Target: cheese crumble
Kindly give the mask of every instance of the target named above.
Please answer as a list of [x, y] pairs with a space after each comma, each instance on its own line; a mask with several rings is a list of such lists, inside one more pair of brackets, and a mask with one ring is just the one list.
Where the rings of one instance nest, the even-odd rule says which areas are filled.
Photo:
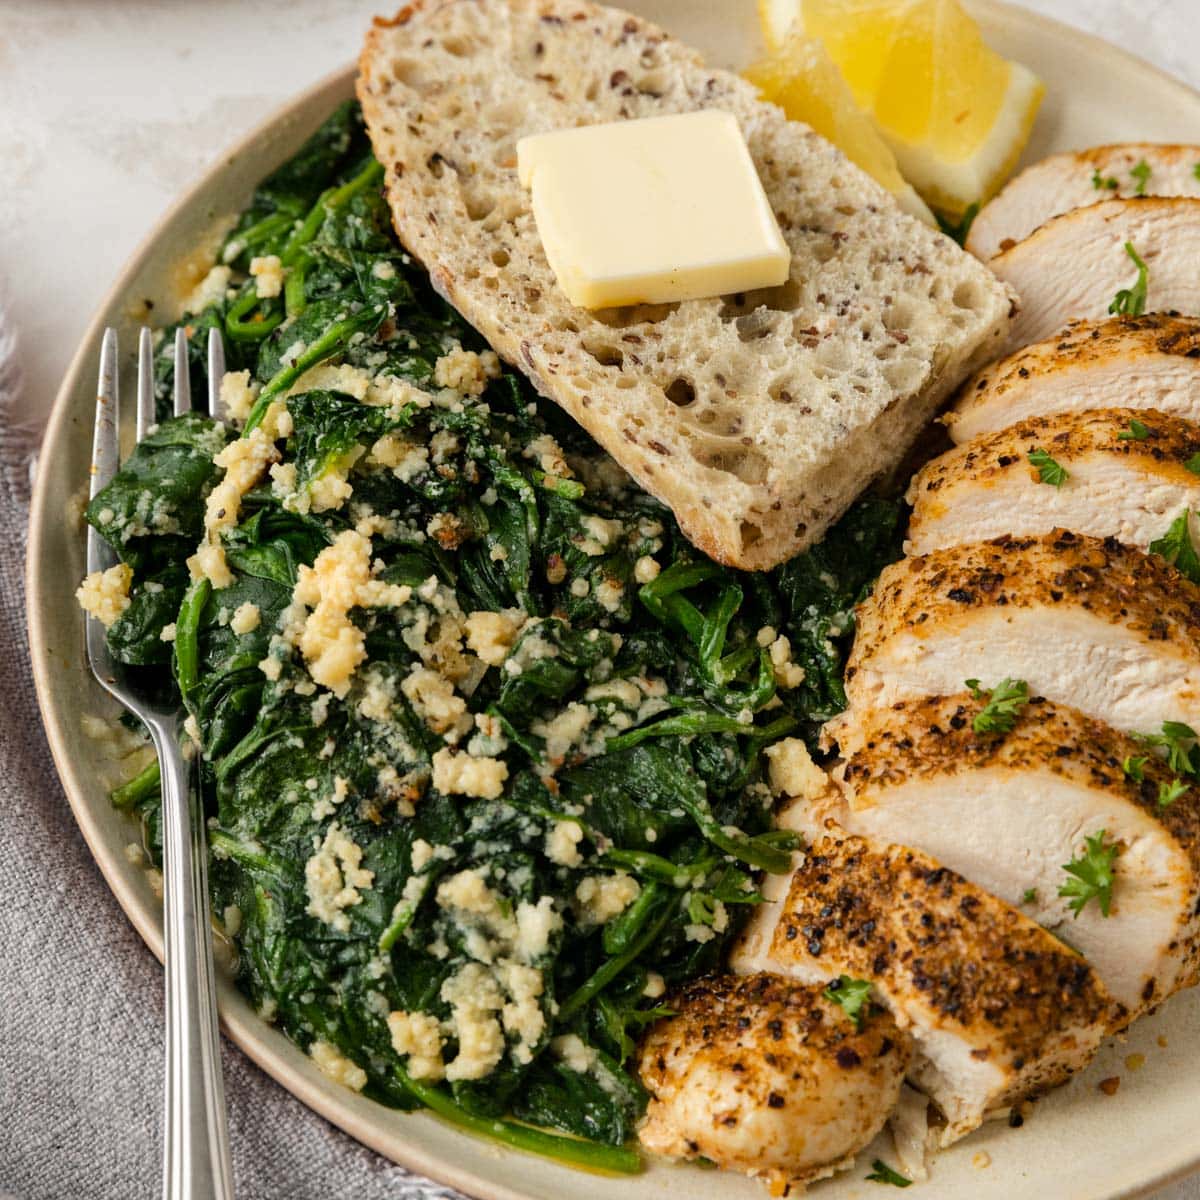
[[811, 800], [819, 799], [829, 787], [829, 777], [813, 761], [804, 742], [797, 738], [785, 738], [766, 748], [764, 752], [769, 762], [769, 780], [771, 788], [776, 794]]
[[504, 781], [508, 778], [508, 765], [502, 760], [491, 757], [474, 757], [465, 753], [460, 753], [449, 747], [444, 747], [435, 753], [432, 760], [433, 776], [433, 786], [445, 795], [461, 795], [487, 799], [496, 799], [502, 794]]
[[107, 628], [112, 626], [117, 619], [130, 605], [129, 591], [133, 578], [133, 572], [129, 564], [120, 563], [105, 570], [89, 574], [76, 591], [76, 597], [82, 609], [97, 619]]
[[277, 297], [282, 293], [286, 273], [279, 256], [275, 255], [252, 257], [249, 266], [249, 273], [255, 281], [256, 296], [260, 299], [268, 299]]
[[313, 680], [342, 698], [347, 694], [353, 675], [366, 656], [365, 635], [349, 618], [354, 607], [392, 607], [406, 604], [412, 593], [407, 585], [389, 584], [374, 578], [370, 542], [353, 530], [345, 530], [318, 555], [312, 567], [301, 566], [293, 596], [295, 602], [311, 610], [302, 620], [298, 633], [298, 644]]
[[338, 1084], [360, 1092], [368, 1080], [367, 1073], [330, 1043], [317, 1039], [310, 1046], [309, 1053], [313, 1060], [324, 1075]]
[[335, 821], [329, 827], [323, 841], [315, 839], [316, 853], [307, 860], [305, 867], [306, 889], [309, 901], [306, 912], [339, 932], [349, 932], [349, 918], [344, 910], [361, 903], [360, 889], [369, 889], [373, 883], [374, 873], [361, 866], [363, 851]]

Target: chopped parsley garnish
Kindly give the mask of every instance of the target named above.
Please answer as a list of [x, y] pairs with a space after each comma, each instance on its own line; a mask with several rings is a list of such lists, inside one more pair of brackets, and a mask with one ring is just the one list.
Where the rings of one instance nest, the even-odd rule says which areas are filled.
[[1135, 734], [1136, 739], [1145, 745], [1162, 748], [1166, 751], [1166, 761], [1171, 770], [1177, 774], [1200, 779], [1200, 764], [1197, 760], [1197, 733], [1186, 723], [1175, 721], [1165, 721], [1159, 734]]
[[1150, 431], [1146, 425], [1137, 419], [1131, 419], [1126, 430], [1121, 431], [1118, 435], [1118, 440], [1128, 440], [1145, 441], [1149, 437]]
[[1022, 895], [1021, 904], [1024, 905], [1036, 903], [1038, 896], [1037, 888], [1026, 888]]
[[1148, 287], [1148, 267], [1130, 242], [1125, 242], [1124, 247], [1125, 251], [1137, 268], [1138, 274], [1133, 287], [1119, 290], [1107, 309], [1110, 314], [1139, 316], [1145, 312]]
[[1193, 582], [1200, 583], [1200, 560], [1193, 543], [1190, 531], [1190, 510], [1185, 510], [1172, 523], [1163, 537], [1153, 540], [1149, 546], [1150, 553], [1159, 555]]
[[1184, 466], [1186, 470], [1196, 475], [1200, 475], [1200, 452], [1193, 455], [1185, 461]]
[[1177, 777], [1169, 784], [1165, 782], [1159, 784], [1157, 802], [1160, 808], [1168, 807], [1190, 790], [1189, 785]]
[[881, 1160], [877, 1159], [872, 1162], [872, 1172], [866, 1176], [867, 1180], [883, 1184], [887, 1184], [902, 1188], [910, 1186], [912, 1181], [898, 1173]]
[[825, 998], [839, 1005], [854, 1024], [856, 1030], [860, 1029], [869, 1009], [869, 997], [871, 985], [869, 981], [856, 979], [846, 975], [842, 975], [827, 986], [823, 993]]
[[1147, 186], [1152, 170], [1146, 160], [1142, 159], [1130, 169], [1130, 174], [1136, 183], [1136, 195], [1145, 195]]
[[1126, 756], [1122, 764], [1122, 769], [1125, 775], [1135, 782], [1142, 782], [1144, 778], [1144, 766], [1149, 760], [1149, 756]]
[[1107, 918], [1110, 914], [1114, 876], [1114, 864], [1119, 850], [1115, 843], [1105, 844], [1106, 831], [1102, 829], [1096, 835], [1085, 837], [1086, 846], [1082, 855], [1063, 866], [1063, 870], [1071, 877], [1059, 887], [1058, 896], [1070, 898], [1068, 906], [1077, 918], [1087, 904], [1095, 898], [1103, 916]]
[[[1119, 185], [1117, 179], [1111, 176], [1107, 177], [1102, 176], [1097, 168], [1093, 171], [1091, 179], [1092, 186], [1097, 190], [1116, 190]], [[1196, 166], [1200, 169], [1200, 163]]]
[[1028, 684], [1024, 681], [1005, 678], [990, 692], [980, 688], [980, 680], [968, 679], [966, 685], [975, 699], [983, 699], [986, 694], [989, 698], [985, 706], [973, 719], [973, 729], [976, 733], [1009, 732], [1014, 727], [1016, 719], [1029, 700]]
[[1200, 181], [1200, 162], [1193, 165], [1193, 174], [1196, 179]]
[[1037, 469], [1040, 482], [1060, 487], [1068, 480], [1069, 472], [1043, 449], [1038, 448], [1028, 453], [1027, 457], [1030, 464]]

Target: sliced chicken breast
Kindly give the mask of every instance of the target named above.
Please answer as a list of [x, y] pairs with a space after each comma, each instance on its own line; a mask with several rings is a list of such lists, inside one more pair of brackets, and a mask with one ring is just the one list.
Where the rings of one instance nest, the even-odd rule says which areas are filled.
[[1024, 239], [1053, 217], [1103, 200], [1144, 195], [1157, 196], [1200, 197], [1200, 181], [1194, 171], [1200, 157], [1199, 146], [1144, 143], [1127, 143], [1053, 155], [1025, 169], [1008, 182], [999, 194], [981, 209], [970, 228], [966, 249], [985, 261]]
[[652, 1098], [638, 1136], [648, 1151], [676, 1158], [704, 1157], [724, 1168], [765, 1177], [783, 1194], [788, 1185], [811, 1182], [850, 1165], [858, 1151], [876, 1136], [896, 1103], [911, 1054], [911, 1042], [886, 1011], [871, 1012], [858, 1028], [840, 1006], [823, 996], [823, 985], [805, 985], [770, 973], [717, 976], [697, 980], [666, 1000], [675, 1014], [652, 1025], [639, 1050], [640, 1075]]
[[1200, 314], [1200, 275], [1194, 267], [1200, 256], [1200, 198], [1143, 198], [1105, 201], [1052, 218], [1029, 237], [993, 258], [989, 264], [994, 273], [1016, 290], [1021, 302], [1009, 335], [1011, 349], [1048, 337], [1063, 328], [1072, 318], [1099, 319], [1107, 315], [1119, 292], [1135, 290], [1140, 272], [1125, 248], [1128, 243], [1147, 266], [1144, 311]]
[[[1062, 528], [1099, 537], [1113, 537], [1144, 550], [1163, 535], [1182, 512], [1200, 508], [1200, 426], [1161, 413], [1121, 408], [1034, 417], [965, 443], [927, 464], [913, 480], [907, 498], [913, 509], [905, 551], [916, 555], [959, 544], [986, 540], [1003, 535], [1038, 535]], [[1061, 484], [1044, 481], [1043, 471], [1052, 472], [1055, 465], [1067, 473]], [[1039, 470], [1029, 457], [1047, 454], [1053, 461]]]
[[[1035, 698], [1023, 709], [1011, 731], [977, 733], [972, 726], [984, 703], [966, 694], [905, 702], [869, 712], [834, 727], [843, 760], [836, 773], [846, 791], [835, 817], [845, 829], [887, 842], [903, 840], [1009, 903], [1080, 951], [1129, 1018], [1196, 980], [1200, 951], [1200, 791], [1190, 787], [1165, 807], [1159, 795], [1168, 795], [1176, 777], [1165, 762], [1132, 739], [1068, 707]], [[1105, 914], [1097, 897], [1074, 915], [1060, 889], [1070, 878], [1063, 866], [1081, 857], [1087, 839], [1103, 832], [1102, 845], [1115, 847], [1109, 912]], [[1135, 780], [1122, 768], [1131, 761]]]
[[905, 559], [884, 569], [872, 595], [857, 609], [857, 635], [845, 675], [852, 716], [906, 699], [957, 693], [971, 677], [989, 687], [1007, 677], [1026, 681], [1031, 694], [1066, 704], [1126, 732], [1157, 732], [1168, 719], [1200, 728], [1200, 589], [1158, 556], [1145, 555], [1112, 539], [1103, 540], [1059, 530], [1039, 537], [1005, 537]]
[[1088, 1063], [1111, 1026], [1114, 1004], [1086, 961], [1027, 917], [919, 851], [899, 845], [888, 846], [858, 837], [827, 835], [816, 839], [793, 878], [783, 914], [773, 934], [772, 953], [780, 971], [809, 984], [846, 976], [871, 982], [873, 995], [912, 1036], [914, 1051], [908, 1079], [933, 1100], [948, 1122], [941, 1141], [946, 1145], [976, 1128], [987, 1114], [1054, 1086]]
[[1200, 422], [1200, 321], [1156, 313], [1137, 317], [1113, 317], [1099, 321], [1076, 321], [1052, 338], [1030, 345], [979, 372], [962, 387], [954, 407], [941, 418], [957, 444], [1031, 417], [1114, 407], [1145, 408]]

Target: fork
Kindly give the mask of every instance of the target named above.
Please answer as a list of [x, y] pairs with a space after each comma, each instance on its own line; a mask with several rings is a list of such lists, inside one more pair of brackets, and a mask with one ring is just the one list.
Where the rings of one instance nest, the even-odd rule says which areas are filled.
[[[207, 851], [202, 805], [192, 791], [190, 766], [179, 744], [185, 714], [181, 707], [159, 699], [109, 653], [104, 625], [89, 614], [86, 619], [86, 648], [89, 665], [101, 686], [147, 727], [161, 770], [166, 1008], [165, 1108], [163, 1200], [233, 1200], [226, 1112], [221, 1071], [207, 877]], [[93, 498], [115, 476], [119, 463], [118, 339], [115, 329], [106, 329], [102, 344], [94, 435], [90, 494]], [[152, 335], [144, 326], [139, 337], [136, 421], [136, 438], [140, 443], [155, 422]], [[174, 413], [180, 415], [192, 410], [186, 334], [179, 328], [175, 340]], [[208, 344], [208, 399], [210, 416], [220, 417], [219, 390], [224, 368], [224, 349], [219, 332], [211, 329]], [[94, 528], [87, 528], [87, 568], [89, 572], [106, 570], [118, 562], [115, 553]]]

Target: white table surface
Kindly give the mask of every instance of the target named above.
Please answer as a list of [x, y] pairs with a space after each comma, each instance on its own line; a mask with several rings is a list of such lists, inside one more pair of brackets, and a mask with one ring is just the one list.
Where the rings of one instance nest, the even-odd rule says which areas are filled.
[[[377, 7], [366, 0], [160, 0], [0, 0], [0, 299], [20, 337], [25, 386], [18, 416], [35, 422], [46, 413], [84, 325], [125, 260], [172, 199], [244, 132], [296, 92], [355, 56], [367, 21]], [[1200, 86], [1200, 0], [1025, 0], [1027, 6], [1098, 34]], [[1160, 1192], [1160, 1200], [1200, 1200], [1200, 1180]]]

